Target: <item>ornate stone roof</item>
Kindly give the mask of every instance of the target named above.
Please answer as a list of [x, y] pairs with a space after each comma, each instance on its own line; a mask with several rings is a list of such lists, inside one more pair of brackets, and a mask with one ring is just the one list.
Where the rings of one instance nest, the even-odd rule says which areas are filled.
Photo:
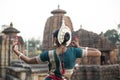
[[58, 4], [58, 9], [56, 9], [50, 12], [53, 14], [66, 14], [66, 11], [61, 9], [59, 9], [59, 5]]
[[60, 14], [58, 13], [66, 14], [66, 11], [58, 8], [58, 9], [51, 11], [52, 14]]
[[79, 39], [80, 46], [88, 47], [92, 47], [97, 48], [102, 51], [107, 51], [111, 50], [115, 48], [115, 44], [114, 46], [106, 37], [105, 38], [103, 34], [101, 34], [99, 35], [93, 32], [85, 30], [81, 28], [82, 29], [80, 29], [77, 31], [73, 32], [73, 36], [77, 36]]
[[2, 31], [2, 33], [8, 34], [11, 33], [20, 33], [20, 31], [19, 31], [15, 28], [13, 28], [13, 24], [11, 22], [10, 27], [7, 28]]

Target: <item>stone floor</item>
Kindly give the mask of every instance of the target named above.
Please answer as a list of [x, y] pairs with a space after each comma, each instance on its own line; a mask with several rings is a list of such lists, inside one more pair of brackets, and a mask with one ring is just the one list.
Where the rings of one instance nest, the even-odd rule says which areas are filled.
[[0, 80], [5, 80], [2, 78], [0, 78]]
[[114, 79], [116, 80], [120, 80], [120, 76], [116, 78]]

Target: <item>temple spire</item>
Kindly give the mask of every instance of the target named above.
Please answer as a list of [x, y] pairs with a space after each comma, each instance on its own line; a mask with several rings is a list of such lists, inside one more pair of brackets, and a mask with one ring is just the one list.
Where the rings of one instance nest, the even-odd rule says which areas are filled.
[[10, 26], [11, 27], [13, 27], [13, 23], [11, 21]]
[[58, 9], [60, 9], [60, 5], [58, 3]]
[[80, 26], [80, 29], [82, 29], [82, 23]]
[[61, 9], [60, 10], [60, 5], [58, 3], [58, 9], [56, 9], [50, 12], [54, 15], [55, 14], [64, 14], [62, 15], [66, 14], [66, 11]]

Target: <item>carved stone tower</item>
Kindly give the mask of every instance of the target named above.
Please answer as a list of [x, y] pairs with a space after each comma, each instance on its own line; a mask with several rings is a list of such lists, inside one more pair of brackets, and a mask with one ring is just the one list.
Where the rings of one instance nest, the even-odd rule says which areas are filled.
[[69, 27], [71, 30], [72, 31], [73, 31], [73, 27], [72, 23], [70, 19], [70, 17], [63, 15], [67, 13], [66, 12], [65, 10], [59, 9], [59, 6], [58, 9], [51, 11], [51, 14], [53, 14], [53, 16], [49, 17], [46, 22], [44, 30], [43, 39], [43, 43], [42, 44], [43, 50], [53, 49], [53, 43], [52, 34], [53, 32], [61, 27], [63, 17], [64, 17], [65, 25]]
[[[0, 36], [0, 77], [5, 78], [6, 76], [6, 67], [11, 66], [11, 62], [14, 60], [18, 59], [18, 57], [17, 56], [13, 54], [12, 47], [13, 42], [14, 38], [18, 35], [16, 34], [21, 32], [19, 31], [13, 27], [13, 26], [12, 22], [8, 27], [3, 30]], [[23, 42], [24, 44], [22, 37], [18, 36], [20, 37], [18, 39], [20, 44], [17, 46], [20, 46], [20, 50], [23, 51]]]

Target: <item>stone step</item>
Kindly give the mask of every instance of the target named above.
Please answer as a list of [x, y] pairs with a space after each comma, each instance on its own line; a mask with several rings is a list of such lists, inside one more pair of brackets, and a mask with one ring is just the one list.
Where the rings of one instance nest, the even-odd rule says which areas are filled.
[[47, 63], [35, 64], [28, 64], [22, 61], [18, 60], [14, 61], [12, 61], [11, 66], [17, 67], [21, 67], [32, 68], [47, 68], [48, 66], [48, 64]]
[[6, 80], [4, 78], [0, 78], [0, 80]]
[[[21, 80], [17, 78], [8, 74], [6, 76], [6, 80]], [[0, 80], [1, 80], [1, 79], [0, 78]]]
[[39, 72], [44, 73], [48, 72], [48, 68], [32, 68], [28, 67], [30, 68], [22, 67], [7, 67], [7, 71], [10, 72], [12, 71], [17, 72], [29, 72], [27, 71], [34, 72]]
[[48, 64], [31, 64], [21, 63], [23, 64], [19, 63], [15, 63], [11, 66], [17, 67], [21, 67], [32, 68], [47, 68], [48, 66]]

